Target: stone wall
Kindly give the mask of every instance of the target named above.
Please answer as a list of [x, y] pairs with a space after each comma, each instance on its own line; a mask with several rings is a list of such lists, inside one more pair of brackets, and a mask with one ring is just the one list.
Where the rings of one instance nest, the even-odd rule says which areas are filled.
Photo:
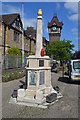
[[60, 34], [56, 33], [57, 34], [49, 34], [49, 40], [52, 41], [60, 40]]
[[24, 47], [25, 51], [27, 51], [30, 55], [30, 51], [32, 54], [32, 52], [36, 52], [36, 42], [35, 44], [34, 40], [30, 40], [29, 38], [24, 37]]
[[2, 25], [2, 45], [4, 45], [4, 28], [5, 30], [3, 23]]
[[19, 32], [20, 36], [20, 41], [14, 41], [14, 31], [15, 30], [12, 29], [8, 30], [8, 46], [11, 46], [9, 47], [14, 46], [20, 49], [22, 48], [22, 34], [20, 33]]
[[[16, 42], [18, 41], [14, 41], [14, 31], [11, 27], [10, 29], [8, 28], [7, 41], [7, 46], [9, 47], [14, 46], [20, 49], [22, 49], [22, 35], [23, 34], [19, 33], [20, 35], [19, 39], [20, 37], [20, 41]], [[4, 46], [4, 34], [5, 28], [3, 23], [2, 26], [2, 43], [1, 41], [0, 43], [1, 46]], [[6, 34], [5, 36], [5, 46], [6, 44]], [[1, 40], [1, 39], [0, 37], [0, 42]], [[1, 32], [1, 31], [0, 30], [0, 32]]]
[[[8, 47], [6, 47], [7, 48], [7, 51], [9, 47], [14, 46], [20, 49], [22, 49], [22, 34], [21, 33], [19, 33], [21, 35], [19, 36], [20, 40], [18, 42], [17, 41], [14, 41], [14, 29], [10, 28], [10, 29], [8, 28], [8, 34], [7, 34], [7, 44], [6, 44], [6, 34], [5, 34], [5, 45], [7, 45]], [[34, 42], [34, 40], [31, 40], [28, 38], [24, 36], [24, 50], [27, 51], [30, 54], [30, 50], [31, 50], [31, 54], [32, 52], [36, 52], [36, 43]], [[2, 41], [0, 37], [0, 45], [3, 47], [2, 49], [2, 53], [4, 53], [4, 31], [5, 31], [5, 27], [4, 24], [2, 24]], [[0, 28], [1, 28], [1, 25]], [[1, 30], [1, 29], [0, 29]], [[1, 31], [0, 31], [1, 32]], [[5, 32], [6, 33], [6, 32]], [[32, 42], [31, 42], [32, 41]]]
[[32, 52], [36, 52], [36, 44], [33, 40], [32, 43]]
[[3, 47], [0, 47], [0, 63], [1, 61], [2, 50], [1, 52], [2, 48]]

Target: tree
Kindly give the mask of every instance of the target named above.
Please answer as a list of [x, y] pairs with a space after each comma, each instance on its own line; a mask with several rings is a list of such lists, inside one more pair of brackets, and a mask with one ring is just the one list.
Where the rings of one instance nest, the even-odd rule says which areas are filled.
[[69, 40], [65, 40], [65, 39], [62, 41], [58, 41], [50, 42], [46, 49], [46, 54], [50, 56], [50, 58], [52, 54], [54, 56], [52, 57], [56, 60], [60, 60], [60, 62], [63, 66], [63, 62], [66, 62], [70, 60], [72, 56], [73, 55], [72, 50], [74, 50], [74, 45], [70, 43], [72, 42]]
[[10, 46], [12, 47], [8, 49], [8, 53], [9, 55], [13, 55], [14, 56], [18, 54], [20, 57], [21, 55], [21, 51], [16, 47], [14, 46]]
[[58, 41], [50, 42], [46, 49], [46, 54], [50, 56], [50, 58], [52, 54], [55, 60], [65, 61], [65, 62], [69, 60], [70, 58], [71, 60], [71, 58], [73, 54], [72, 55], [72, 50], [74, 50], [74, 45], [70, 43], [72, 42], [69, 40], [66, 41], [65, 39], [62, 41]]

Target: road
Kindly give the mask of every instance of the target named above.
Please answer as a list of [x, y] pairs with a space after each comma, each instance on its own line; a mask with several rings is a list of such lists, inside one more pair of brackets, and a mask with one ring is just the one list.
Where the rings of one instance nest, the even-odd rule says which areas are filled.
[[12, 93], [14, 89], [18, 89], [20, 84], [20, 82], [18, 81], [23, 80], [24, 82], [25, 78], [24, 78], [17, 80], [12, 81], [5, 83], [2, 84], [2, 114], [3, 118], [78, 118], [78, 84], [76, 83], [70, 83], [68, 78], [67, 77], [63, 78], [61, 78], [61, 74], [52, 73], [51, 75], [52, 77], [52, 84], [53, 88], [55, 86], [59, 86], [60, 90], [63, 95], [63, 98], [62, 98], [57, 102], [48, 108], [47, 109], [35, 108], [31, 107], [27, 107], [19, 105], [14, 104], [14, 105], [9, 103], [9, 100]]

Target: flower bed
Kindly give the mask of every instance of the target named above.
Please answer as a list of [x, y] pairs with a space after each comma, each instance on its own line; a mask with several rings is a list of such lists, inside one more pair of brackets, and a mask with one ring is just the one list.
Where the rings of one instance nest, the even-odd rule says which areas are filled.
[[22, 72], [16, 72], [18, 71], [12, 73], [8, 72], [5, 72], [2, 76], [2, 82], [6, 82], [17, 79], [21, 78], [25, 76], [25, 72], [24, 71]]

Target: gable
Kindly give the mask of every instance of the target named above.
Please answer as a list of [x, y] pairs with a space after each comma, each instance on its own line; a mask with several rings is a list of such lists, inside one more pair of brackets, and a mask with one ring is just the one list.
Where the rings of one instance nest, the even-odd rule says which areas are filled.
[[16, 13], [17, 14], [8, 14], [2, 15], [2, 22], [6, 25], [10, 26], [11, 27], [15, 20], [19, 20], [20, 21], [20, 25], [22, 28], [22, 23], [20, 17], [20, 15]]
[[12, 27], [22, 29], [22, 23], [19, 17], [17, 17], [13, 22], [11, 25]]
[[58, 27], [62, 28], [63, 24], [61, 21], [60, 23], [57, 17], [58, 16], [54, 16], [51, 21], [52, 22], [48, 22], [48, 28], [50, 28], [56, 25]]

